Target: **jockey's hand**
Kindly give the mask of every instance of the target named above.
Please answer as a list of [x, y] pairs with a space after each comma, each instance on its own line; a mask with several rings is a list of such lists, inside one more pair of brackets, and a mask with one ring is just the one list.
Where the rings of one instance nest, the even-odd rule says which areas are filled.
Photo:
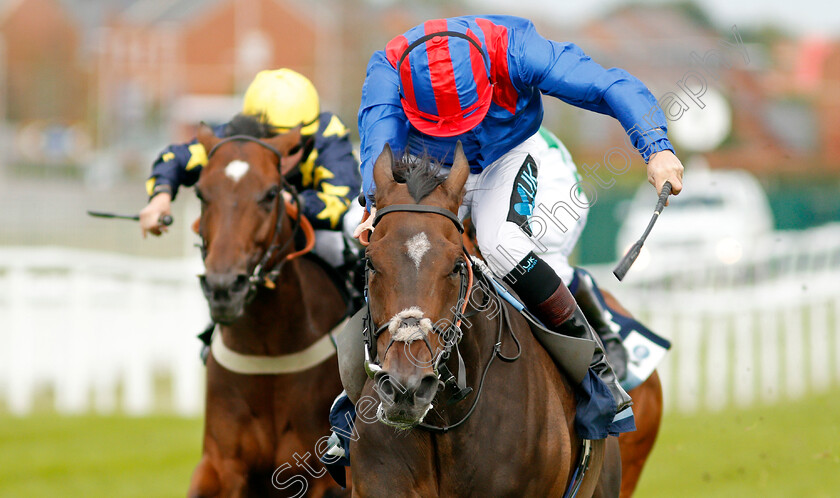
[[147, 232], [159, 237], [164, 232], [168, 231], [168, 227], [160, 223], [160, 218], [164, 215], [171, 215], [171, 195], [165, 191], [154, 196], [146, 207], [141, 210], [139, 214], [141, 230], [144, 238], [146, 238]]
[[365, 214], [362, 221], [356, 228], [353, 233], [353, 237], [361, 240], [360, 238], [363, 233], [368, 230], [371, 232], [373, 231], [373, 224], [375, 217], [376, 211], [376, 207], [371, 207], [370, 212]]
[[[684, 168], [677, 156], [671, 150], [664, 150], [654, 153], [650, 158], [647, 167], [647, 171], [648, 181], [656, 188], [657, 194], [661, 193], [665, 181], [669, 181], [673, 187], [671, 193], [675, 195], [679, 194], [682, 189], [682, 181]], [[668, 205], [667, 199], [665, 204]]]

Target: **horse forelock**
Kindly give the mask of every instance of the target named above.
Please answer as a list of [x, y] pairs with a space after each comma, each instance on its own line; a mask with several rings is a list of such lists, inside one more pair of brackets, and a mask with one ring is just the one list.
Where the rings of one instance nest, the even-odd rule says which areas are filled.
[[256, 138], [270, 138], [277, 135], [275, 129], [268, 123], [267, 118], [263, 115], [255, 116], [242, 113], [238, 114], [226, 125], [224, 135], [228, 137], [236, 135], [244, 135]]
[[446, 180], [446, 175], [442, 175], [442, 165], [427, 155], [417, 156], [406, 154], [402, 158], [395, 161], [393, 168], [394, 179], [399, 183], [405, 184], [409, 193], [416, 203], [420, 202], [429, 195]]

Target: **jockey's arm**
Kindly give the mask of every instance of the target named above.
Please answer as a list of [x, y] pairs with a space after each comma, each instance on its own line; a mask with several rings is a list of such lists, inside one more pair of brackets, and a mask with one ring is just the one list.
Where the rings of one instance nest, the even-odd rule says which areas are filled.
[[[177, 195], [180, 186], [192, 186], [197, 182], [202, 168], [207, 162], [206, 152], [201, 144], [195, 139], [187, 143], [173, 144], [167, 147], [159, 154], [152, 167], [152, 172], [146, 183], [146, 190], [151, 199], [148, 204], [140, 213], [140, 225], [144, 238], [148, 232], [158, 236], [166, 231], [166, 227], [159, 224], [159, 220], [162, 215], [171, 213], [171, 202]], [[218, 136], [223, 127], [217, 127], [215, 131]]]
[[361, 141], [360, 150], [362, 181], [362, 189], [366, 199], [366, 207], [369, 211], [374, 205], [375, 184], [373, 178], [373, 165], [387, 142], [398, 158], [406, 146], [409, 123], [400, 101], [399, 80], [396, 70], [388, 61], [383, 51], [377, 51], [373, 55], [368, 65], [366, 78], [363, 86], [361, 102], [358, 119], [359, 133]]
[[322, 119], [328, 119], [327, 123], [321, 123], [318, 133], [315, 138], [315, 148], [300, 168], [305, 190], [301, 191], [300, 195], [303, 206], [303, 213], [311, 223], [315, 229], [339, 229], [343, 218], [351, 202], [355, 200], [360, 190], [361, 180], [358, 163], [353, 153], [349, 132], [336, 115], [322, 115]]
[[683, 169], [667, 137], [667, 121], [655, 98], [643, 83], [623, 69], [616, 68], [606, 69], [593, 61], [576, 45], [548, 40], [539, 35], [531, 23], [527, 28], [517, 31], [511, 39], [508, 59], [511, 66], [510, 72], [515, 84], [537, 87], [542, 93], [556, 97], [572, 105], [614, 117], [621, 123], [632, 143], [648, 165], [649, 180], [660, 192], [663, 183], [667, 180], [671, 181], [674, 195], [681, 191]]

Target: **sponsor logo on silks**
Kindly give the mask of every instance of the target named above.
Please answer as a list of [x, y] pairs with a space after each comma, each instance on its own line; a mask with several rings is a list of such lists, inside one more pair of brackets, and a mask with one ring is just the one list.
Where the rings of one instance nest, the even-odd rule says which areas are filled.
[[644, 345], [639, 344], [633, 350], [633, 355], [640, 361], [646, 359], [650, 354], [649, 349]]
[[532, 157], [528, 155], [514, 180], [514, 189], [511, 195], [510, 210], [508, 214], [507, 220], [516, 224], [521, 227], [524, 232], [531, 236], [532, 232], [529, 222], [529, 218], [533, 212], [537, 187], [537, 167], [535, 162]]
[[532, 256], [528, 258], [523, 267], [523, 268], [526, 274], [528, 272], [535, 267], [537, 263], [537, 259], [533, 256]]
[[520, 196], [521, 202], [515, 204], [514, 208], [517, 213], [523, 216], [530, 217], [533, 211], [533, 198], [530, 193], [525, 190], [522, 185], [517, 185], [517, 191]]

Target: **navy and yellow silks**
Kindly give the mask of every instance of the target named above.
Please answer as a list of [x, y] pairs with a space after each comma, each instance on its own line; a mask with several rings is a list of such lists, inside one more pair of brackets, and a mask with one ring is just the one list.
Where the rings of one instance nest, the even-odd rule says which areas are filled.
[[[303, 205], [303, 213], [315, 229], [340, 229], [342, 220], [352, 200], [358, 195], [361, 183], [358, 163], [353, 153], [348, 130], [338, 117], [330, 112], [320, 113], [317, 132], [313, 136], [315, 143], [308, 157], [303, 159], [298, 172], [290, 176], [289, 181], [298, 189]], [[188, 143], [170, 145], [160, 153], [152, 168], [152, 173], [146, 184], [147, 193], [151, 195], [160, 186], [169, 186], [174, 200], [180, 186], [192, 186], [197, 182], [202, 169], [207, 163], [206, 151], [195, 139]], [[217, 136], [225, 136], [226, 124], [213, 128]]]

